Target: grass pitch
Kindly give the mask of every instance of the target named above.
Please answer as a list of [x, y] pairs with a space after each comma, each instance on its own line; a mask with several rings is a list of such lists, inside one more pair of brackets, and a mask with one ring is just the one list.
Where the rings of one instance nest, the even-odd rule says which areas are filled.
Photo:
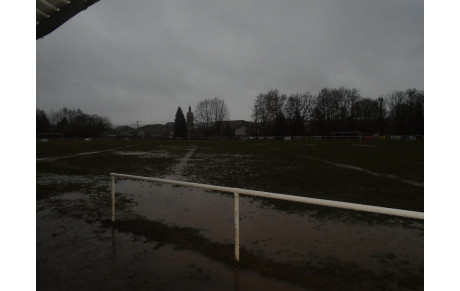
[[[37, 162], [37, 174], [45, 173], [75, 175], [107, 175], [111, 172], [161, 177], [171, 173], [173, 166], [193, 145], [196, 149], [183, 174], [188, 181], [296, 195], [412, 210], [423, 211], [423, 141], [265, 141], [261, 140], [241, 141], [216, 140], [212, 141], [162, 141], [140, 140], [131, 141], [109, 140], [95, 140], [90, 142], [80, 141], [53, 141], [46, 143], [37, 143], [37, 158], [59, 157], [56, 160]], [[101, 151], [94, 154], [82, 155], [76, 154]], [[121, 151], [132, 153], [123, 155]]]
[[[334, 141], [221, 140], [198, 141], [112, 140], [94, 140], [90, 141], [53, 141], [36, 143], [37, 163], [37, 188], [38, 212], [44, 207], [53, 207], [61, 215], [65, 215], [91, 223], [97, 223], [149, 239], [158, 240], [158, 232], [175, 235], [161, 243], [176, 245], [180, 239], [180, 247], [197, 251], [211, 258], [231, 263], [231, 245], [221, 245], [204, 239], [196, 229], [175, 228], [134, 215], [136, 222], [119, 220], [115, 225], [107, 221], [110, 204], [108, 197], [111, 172], [162, 178], [178, 174], [176, 167], [193, 148], [193, 152], [181, 170], [180, 179], [186, 181], [250, 189], [286, 194], [419, 211], [424, 210], [424, 189], [423, 185], [424, 153], [423, 141], [368, 141], [346, 140]], [[276, 263], [255, 254], [246, 253], [242, 248], [247, 266], [267, 276], [300, 283], [306, 287], [328, 290], [333, 289], [351, 290], [362, 289], [423, 289], [423, 268], [419, 271], [378, 274], [336, 261], [326, 260], [323, 267], [306, 264], [301, 266]], [[318, 217], [357, 221], [365, 223], [387, 223], [388, 219], [384, 216], [330, 208], [292, 203], [267, 199], [263, 201], [283, 210], [316, 212]], [[132, 201], [121, 195], [117, 199], [117, 211], [129, 211]], [[78, 193], [86, 198], [72, 201], [64, 200], [67, 193]], [[410, 220], [398, 219], [396, 223], [411, 225]], [[199, 251], [204, 242], [212, 247]], [[398, 260], [390, 255], [385, 260]]]

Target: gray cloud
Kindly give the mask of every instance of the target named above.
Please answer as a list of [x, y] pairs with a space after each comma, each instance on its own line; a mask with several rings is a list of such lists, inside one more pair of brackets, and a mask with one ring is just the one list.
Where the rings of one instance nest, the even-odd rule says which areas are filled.
[[202, 99], [216, 96], [225, 99], [232, 119], [249, 119], [250, 109], [257, 94], [275, 88], [286, 94], [309, 91], [315, 95], [322, 87], [356, 87], [367, 97], [376, 98], [392, 91], [414, 87], [423, 89], [423, 2], [412, 0], [369, 1], [357, 0], [289, 1], [129, 1], [101, 0], [43, 39], [37, 40], [37, 107], [46, 110], [65, 107], [80, 108], [86, 112], [109, 116], [115, 124], [133, 124], [137, 119], [147, 123], [162, 123], [173, 120], [177, 107], [195, 106]]

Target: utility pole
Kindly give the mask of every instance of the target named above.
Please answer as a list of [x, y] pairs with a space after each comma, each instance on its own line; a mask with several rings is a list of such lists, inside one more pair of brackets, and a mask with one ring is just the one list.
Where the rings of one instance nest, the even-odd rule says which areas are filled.
[[258, 105], [255, 105], [255, 117], [256, 133], [256, 139], [258, 139], [258, 128], [257, 119], [258, 115], [257, 110]]
[[137, 136], [139, 139], [139, 122], [142, 122], [140, 121], [136, 121], [137, 125]]
[[380, 136], [384, 135], [383, 134], [383, 99], [384, 98], [380, 97], [378, 99], [380, 107]]

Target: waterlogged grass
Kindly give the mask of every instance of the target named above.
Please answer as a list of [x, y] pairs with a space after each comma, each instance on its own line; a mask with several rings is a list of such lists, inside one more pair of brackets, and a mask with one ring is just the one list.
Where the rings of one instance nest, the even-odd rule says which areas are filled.
[[[175, 164], [194, 146], [195, 150], [182, 173], [185, 179], [194, 182], [250, 189], [302, 196], [418, 211], [424, 211], [424, 191], [423, 186], [411, 184], [410, 181], [423, 185], [423, 141], [270, 141], [266, 140], [238, 141], [219, 140], [203, 141], [95, 140], [91, 141], [54, 141], [37, 143], [37, 157], [62, 157], [56, 159], [37, 162], [37, 174], [48, 174], [74, 176], [79, 175], [91, 179], [96, 176], [106, 177], [109, 182], [109, 173], [113, 172], [144, 176], [163, 177], [173, 173]], [[365, 218], [369, 221], [387, 220], [386, 215], [373, 219], [375, 215], [266, 199], [265, 202], [288, 211], [313, 211], [318, 216], [337, 216], [343, 219], [351, 217]], [[79, 183], [69, 182], [65, 184], [45, 185], [37, 183], [37, 199], [71, 191], [80, 191], [82, 187]], [[362, 171], [334, 165], [335, 164], [345, 165], [362, 169]], [[83, 153], [103, 151], [95, 154], [79, 155]], [[374, 175], [363, 171], [371, 171]]]
[[[342, 141], [249, 141], [223, 142], [215, 141], [198, 147], [195, 153], [196, 160], [190, 162], [185, 174], [191, 181], [295, 195], [396, 208], [419, 211], [423, 211], [423, 186], [411, 184], [423, 183], [423, 142], [408, 142], [404, 143], [389, 141], [376, 142]], [[362, 169], [362, 171], [334, 165], [338, 163]], [[370, 174], [364, 171], [370, 171], [375, 174]]]
[[[200, 253], [208, 257], [234, 266], [233, 253], [233, 244], [220, 244], [203, 237], [197, 229], [166, 225], [156, 221], [151, 221], [130, 212], [130, 207], [134, 202], [119, 193], [117, 197], [117, 221], [113, 224], [106, 220], [110, 211], [110, 172], [145, 176], [162, 177], [173, 174], [175, 165], [193, 148], [195, 149], [182, 172], [183, 180], [194, 182], [258, 190], [419, 211], [423, 211], [423, 148], [423, 141], [266, 141], [262, 140], [242, 141], [151, 141], [97, 140], [91, 141], [52, 141], [45, 143], [37, 143], [37, 158], [57, 158], [43, 161], [37, 160], [37, 199], [43, 205], [53, 208], [61, 215], [65, 215], [91, 223], [98, 222], [107, 227], [113, 227], [156, 243], [157, 249], [166, 244]], [[238, 267], [254, 270], [269, 277], [297, 282], [308, 288], [323, 290], [397, 290], [404, 289], [417, 290], [423, 288], [423, 272], [387, 272], [376, 274], [333, 258], [326, 258], [316, 265], [306, 262], [294, 265], [276, 262], [242, 248], [240, 252], [241, 261]], [[412, 219], [393, 219], [388, 216], [358, 212], [266, 199], [263, 202], [287, 211], [307, 211], [320, 218], [350, 220], [356, 223], [388, 223], [403, 224], [410, 228]], [[334, 163], [360, 168], [380, 175], [374, 175], [358, 170], [336, 166]], [[380, 255], [382, 262], [397, 260], [389, 253]], [[89, 152], [100, 152], [95, 154], [77, 155]], [[407, 180], [414, 181], [420, 185], [410, 184]]]
[[[152, 176], [162, 176], [168, 174], [168, 170], [176, 163], [176, 159], [181, 158], [186, 152], [188, 148], [182, 147], [171, 147], [167, 141], [162, 143], [151, 141], [109, 141], [54, 141], [37, 144], [37, 157], [47, 157], [51, 160], [37, 161], [37, 173], [43, 173], [65, 175], [107, 175], [107, 179], [109, 179], [108, 175], [112, 172], [127, 173], [135, 175]], [[158, 152], [164, 152], [166, 148], [168, 155], [160, 155], [154, 153]], [[137, 155], [134, 153], [141, 153]]]
[[89, 141], [79, 140], [53, 140], [46, 142], [36, 142], [36, 157], [39, 158], [60, 157], [88, 152], [101, 151], [108, 150], [116, 148], [129, 147], [133, 147], [133, 141], [117, 140], [93, 140]]

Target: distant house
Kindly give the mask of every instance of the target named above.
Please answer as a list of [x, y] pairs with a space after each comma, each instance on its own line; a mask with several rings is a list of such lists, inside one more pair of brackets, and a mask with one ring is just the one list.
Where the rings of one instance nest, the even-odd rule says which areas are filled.
[[224, 121], [222, 122], [221, 131], [221, 136], [236, 136], [234, 137], [248, 136], [255, 135], [255, 130], [254, 123], [243, 120], [233, 120], [229, 121]]
[[255, 135], [255, 124], [254, 122], [250, 122], [244, 121], [243, 123], [236, 126], [233, 131], [235, 136], [251, 136]]
[[169, 122], [164, 125], [168, 130], [168, 137], [173, 137], [174, 133], [174, 122]]
[[113, 134], [114, 134], [118, 137], [132, 137], [137, 135], [137, 130], [128, 126], [119, 126], [114, 129], [114, 131], [110, 133]]
[[151, 125], [146, 125], [139, 128], [140, 136], [145, 137], [168, 137], [169, 135], [169, 130], [167, 126], [160, 124], [155, 124]]

